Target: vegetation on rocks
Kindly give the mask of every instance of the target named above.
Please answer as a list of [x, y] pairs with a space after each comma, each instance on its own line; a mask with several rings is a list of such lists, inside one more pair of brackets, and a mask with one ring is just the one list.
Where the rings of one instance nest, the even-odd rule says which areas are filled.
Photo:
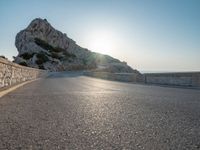
[[40, 38], [36, 38], [34, 39], [36, 44], [44, 49], [49, 51], [54, 50], [54, 47], [49, 44], [43, 40], [39, 39]]
[[26, 66], [28, 66], [26, 62], [20, 62], [19, 65]]
[[48, 61], [49, 61], [49, 59], [46, 55], [46, 54], [42, 52], [37, 54], [36, 53], [37, 58], [36, 62], [39, 66], [40, 65]]
[[22, 54], [19, 56], [26, 60], [27, 60], [31, 58], [32, 58], [35, 53], [29, 53], [27, 52]]
[[61, 52], [66, 50], [59, 47], [54, 47], [46, 42], [47, 41], [42, 40], [38, 38], [35, 38], [35, 43], [39, 46], [48, 51], [53, 52]]
[[43, 65], [39, 65], [39, 69], [45, 70], [43, 69], [45, 69]]
[[93, 52], [85, 48], [83, 48], [76, 44], [76, 42], [68, 37], [66, 34], [59, 31], [55, 29], [45, 19], [35, 18], [30, 24], [27, 28], [21, 31], [17, 34], [15, 44], [19, 52], [18, 56], [14, 58], [14, 62], [20, 63], [25, 61], [28, 66], [33, 67], [50, 70], [51, 71], [56, 71], [90, 69], [96, 69], [107, 68], [107, 70], [117, 72], [136, 72], [125, 63], [119, 60], [109, 56], [98, 53]]
[[7, 59], [5, 56], [1, 55], [0, 54], [0, 58]]

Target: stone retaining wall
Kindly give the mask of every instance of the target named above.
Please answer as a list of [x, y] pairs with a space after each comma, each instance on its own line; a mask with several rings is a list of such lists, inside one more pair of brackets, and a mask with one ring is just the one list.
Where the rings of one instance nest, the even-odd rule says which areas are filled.
[[144, 74], [144, 82], [147, 84], [152, 84], [169, 85], [179, 86], [192, 87], [200, 87], [200, 72], [187, 72], [185, 73], [154, 73]]
[[145, 74], [127, 73], [112, 73], [104, 72], [90, 71], [86, 71], [88, 72], [84, 72], [84, 75], [110, 80], [122, 81], [129, 82], [137, 82], [147, 84], [152, 84], [165, 85], [174, 86], [191, 87], [195, 87], [200, 88], [200, 72], [195, 72], [177, 73], [151, 73]]
[[11, 62], [5, 59], [1, 58], [0, 59], [0, 88], [2, 88], [8, 86], [14, 85], [22, 82], [34, 79], [44, 76], [47, 72], [42, 70], [31, 68], [19, 65]]

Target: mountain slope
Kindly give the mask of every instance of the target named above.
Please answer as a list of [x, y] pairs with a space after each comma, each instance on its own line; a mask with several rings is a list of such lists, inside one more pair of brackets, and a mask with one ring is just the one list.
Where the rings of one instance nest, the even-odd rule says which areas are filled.
[[99, 71], [118, 72], [138, 72], [134, 70], [129, 66], [126, 63], [107, 55], [101, 55], [103, 54], [93, 52], [87, 49], [83, 48], [76, 44], [76, 42], [69, 38], [66, 34], [59, 31], [53, 28], [47, 20], [45, 19], [36, 18], [31, 22], [27, 28], [21, 31], [16, 35], [16, 39], [15, 44], [19, 53], [17, 57], [14, 58], [14, 62], [19, 64], [36, 68], [44, 69], [52, 71], [77, 70], [94, 69]]

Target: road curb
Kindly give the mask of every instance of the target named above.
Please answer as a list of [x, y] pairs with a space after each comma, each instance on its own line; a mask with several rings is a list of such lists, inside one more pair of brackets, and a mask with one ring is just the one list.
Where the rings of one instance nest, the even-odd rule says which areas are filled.
[[2, 91], [0, 91], [0, 98], [13, 91], [20, 87], [21, 87], [27, 84], [38, 80], [42, 78], [37, 78], [39, 79], [29, 80], [31, 81], [26, 81], [24, 82], [11, 87]]

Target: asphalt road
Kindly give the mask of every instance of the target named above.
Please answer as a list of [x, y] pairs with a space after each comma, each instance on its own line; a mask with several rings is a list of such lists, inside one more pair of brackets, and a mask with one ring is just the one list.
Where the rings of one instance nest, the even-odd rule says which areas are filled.
[[134, 149], [138, 150], [143, 149], [149, 150], [153, 149], [158, 150], [167, 150], [200, 149], [200, 90], [174, 88], [133, 84], [119, 82], [109, 81], [82, 76], [77, 73], [56, 73], [47, 78], [36, 81], [21, 87], [0, 99], [0, 149], [33, 150], [49, 150], [64, 149], [68, 150], [83, 149], [88, 150], [93, 149], [118, 150]]

